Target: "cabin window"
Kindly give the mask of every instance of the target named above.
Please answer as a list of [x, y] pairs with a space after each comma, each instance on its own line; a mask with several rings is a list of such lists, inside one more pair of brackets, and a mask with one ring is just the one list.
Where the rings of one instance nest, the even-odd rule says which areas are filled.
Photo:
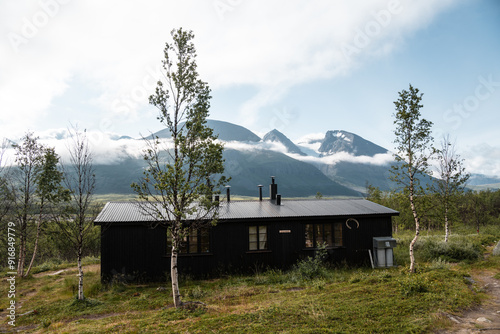
[[305, 224], [305, 248], [313, 248], [317, 247], [321, 244], [325, 244], [329, 247], [338, 247], [343, 246], [342, 231], [342, 223], [326, 223], [322, 224]]
[[[190, 228], [187, 235], [184, 236], [181, 242], [179, 249], [179, 254], [189, 254], [208, 253], [210, 250], [210, 245], [209, 228], [204, 228], [198, 229]], [[170, 230], [167, 230], [167, 254], [171, 254], [172, 242], [171, 234]]]
[[267, 237], [267, 226], [249, 226], [249, 250], [267, 250], [268, 248]]

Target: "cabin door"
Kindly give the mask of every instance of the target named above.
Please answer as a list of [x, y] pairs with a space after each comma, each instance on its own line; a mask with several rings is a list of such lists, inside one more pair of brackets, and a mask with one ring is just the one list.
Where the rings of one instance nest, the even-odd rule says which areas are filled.
[[294, 231], [289, 225], [281, 225], [278, 231], [277, 240], [277, 248], [279, 251], [279, 257], [277, 261], [278, 266], [283, 267], [288, 267], [295, 262], [295, 256], [293, 240], [294, 240], [294, 235], [298, 233], [298, 231]]

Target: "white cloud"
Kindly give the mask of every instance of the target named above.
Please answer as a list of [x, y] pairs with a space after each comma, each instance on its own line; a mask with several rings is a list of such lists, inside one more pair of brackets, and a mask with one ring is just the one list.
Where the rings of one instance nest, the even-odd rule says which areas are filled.
[[[249, 151], [251, 152], [263, 150], [269, 150], [285, 154], [290, 157], [297, 160], [317, 164], [323, 164], [334, 165], [340, 162], [347, 162], [377, 165], [385, 165], [391, 163], [394, 159], [392, 153], [378, 154], [372, 157], [368, 156], [355, 156], [346, 152], [341, 152], [331, 155], [322, 157], [316, 156], [303, 156], [298, 154], [288, 153], [286, 148], [283, 144], [276, 142], [259, 142], [255, 143], [247, 142], [225, 142], [224, 145], [226, 149], [233, 149], [243, 151]], [[314, 138], [312, 135], [310, 138]]]
[[486, 143], [482, 143], [477, 145], [472, 146], [465, 150], [461, 155], [464, 159], [464, 162], [467, 173], [468, 172], [483, 174], [489, 176], [495, 176], [500, 177], [500, 147], [491, 145]]
[[223, 142], [225, 149], [232, 149], [242, 151], [256, 151], [269, 150], [274, 151], [285, 154], [287, 151], [286, 147], [282, 144], [277, 142], [244, 142], [231, 141], [227, 142]]
[[[126, 2], [115, 0], [105, 1], [34, 0], [30, 1], [5, 1], [0, 4], [0, 20], [4, 25], [5, 38], [0, 44], [0, 93], [0, 121], [5, 135], [17, 135], [27, 127], [36, 125], [41, 118], [57, 120], [68, 118], [53, 114], [52, 104], [56, 97], [64, 95], [73, 81], [85, 86], [75, 90], [91, 90], [102, 117], [112, 117], [115, 121], [133, 122], [141, 118], [137, 111], [147, 105], [147, 96], [152, 92], [165, 41], [170, 39], [170, 29], [181, 26], [195, 31], [199, 70], [204, 80], [208, 81], [213, 89], [243, 84], [258, 87], [258, 93], [242, 105], [240, 112], [249, 125], [253, 123], [261, 109], [285, 96], [289, 88], [299, 84], [340, 75], [359, 65], [367, 55], [390, 53], [405, 35], [428, 23], [436, 14], [450, 6], [450, 1], [435, 2], [430, 0], [415, 2], [407, 0], [388, 2], [384, 0], [335, 2], [318, 0], [305, 3], [299, 0], [266, 2], [262, 1], [170, 1]], [[390, 3], [396, 3], [399, 9], [387, 19], [388, 23], [379, 23], [381, 13], [390, 11]], [[340, 46], [350, 44], [359, 50], [347, 60]], [[359, 30], [370, 35], [367, 44], [356, 45]], [[12, 42], [15, 34], [22, 42]], [[222, 2], [226, 7], [217, 7]]]
[[306, 144], [311, 144], [309, 143], [320, 141], [324, 139], [325, 138], [325, 134], [320, 132], [318, 133], [313, 133], [305, 135], [295, 140], [296, 143], [301, 145]]
[[[142, 153], [146, 145], [143, 140], [129, 139], [118, 139], [116, 134], [90, 130], [86, 134], [93, 157], [94, 164], [113, 164], [118, 163], [130, 157], [134, 158], [138, 158], [142, 157]], [[70, 154], [68, 149], [72, 148], [73, 142], [69, 131], [65, 128], [59, 128], [37, 133], [34, 133], [40, 143], [47, 147], [53, 147], [63, 163], [69, 161]], [[11, 165], [15, 163], [15, 150], [10, 146], [5, 152], [3, 163], [7, 165]], [[169, 140], [163, 140], [165, 147], [169, 147]], [[18, 139], [17, 142], [20, 143], [22, 139]]]
[[349, 153], [345, 152], [341, 152], [330, 155], [322, 157], [304, 156], [299, 155], [295, 154], [286, 154], [295, 159], [311, 163], [323, 164], [334, 165], [340, 162], [347, 162], [364, 164], [379, 165], [385, 165], [389, 164], [394, 161], [393, 155], [390, 153], [381, 154], [377, 154], [372, 157], [368, 156], [355, 156]]

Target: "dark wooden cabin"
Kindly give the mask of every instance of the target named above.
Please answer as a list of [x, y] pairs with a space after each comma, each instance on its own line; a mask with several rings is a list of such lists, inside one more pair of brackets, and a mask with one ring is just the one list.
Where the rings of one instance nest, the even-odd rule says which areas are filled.
[[[308, 200], [281, 200], [278, 194], [277, 200], [234, 201], [220, 203], [218, 224], [208, 229], [194, 231], [187, 237], [180, 252], [178, 264], [180, 274], [189, 274], [199, 277], [205, 277], [229, 273], [240, 273], [269, 268], [289, 268], [300, 259], [313, 255], [318, 244], [326, 242], [330, 261], [357, 264], [370, 263], [369, 249], [373, 249], [373, 237], [392, 237], [392, 228], [391, 217], [397, 215], [398, 212], [364, 199]], [[103, 281], [107, 281], [117, 275], [123, 275], [125, 279], [147, 281], [164, 280], [170, 269], [170, 260], [167, 231], [165, 226], [154, 224], [150, 217], [142, 213], [138, 205], [132, 202], [108, 202], [94, 223], [101, 226], [101, 273]]]

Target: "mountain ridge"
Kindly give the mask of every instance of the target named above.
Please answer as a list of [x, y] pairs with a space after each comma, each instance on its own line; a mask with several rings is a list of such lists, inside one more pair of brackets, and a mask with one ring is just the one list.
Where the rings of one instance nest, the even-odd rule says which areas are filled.
[[262, 141], [267, 142], [275, 142], [280, 143], [286, 147], [288, 153], [297, 154], [304, 156], [308, 155], [306, 154], [295, 144], [287, 137], [282, 133], [276, 129], [273, 129], [265, 135], [262, 139]]

